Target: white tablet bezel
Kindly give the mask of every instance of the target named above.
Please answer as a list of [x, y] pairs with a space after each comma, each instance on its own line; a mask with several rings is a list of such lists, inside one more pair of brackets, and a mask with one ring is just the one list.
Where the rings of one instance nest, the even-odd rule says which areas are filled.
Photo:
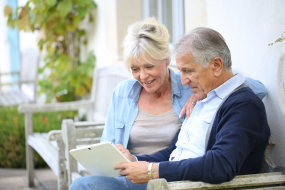
[[70, 154], [88, 171], [93, 175], [100, 176], [113, 177], [120, 176], [119, 174], [120, 170], [115, 170], [114, 167], [115, 164], [123, 162], [130, 162], [128, 158], [111, 142], [107, 141], [107, 142], [100, 143], [87, 146], [80, 148], [70, 150]]

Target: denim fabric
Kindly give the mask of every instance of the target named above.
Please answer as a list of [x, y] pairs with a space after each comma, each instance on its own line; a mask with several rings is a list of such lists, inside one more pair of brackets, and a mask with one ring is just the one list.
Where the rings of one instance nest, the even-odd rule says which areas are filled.
[[112, 177], [92, 176], [85, 176], [87, 177], [82, 177], [78, 178], [74, 181], [73, 182], [70, 187], [69, 190], [146, 190], [147, 188], [147, 184], [139, 184], [141, 185], [134, 184], [129, 180], [127, 180], [125, 176], [116, 177], [112, 178]]
[[245, 83], [254, 93], [255, 94], [262, 100], [267, 94], [267, 91], [264, 85], [264, 84], [257, 80], [252, 79], [247, 77], [245, 77]]

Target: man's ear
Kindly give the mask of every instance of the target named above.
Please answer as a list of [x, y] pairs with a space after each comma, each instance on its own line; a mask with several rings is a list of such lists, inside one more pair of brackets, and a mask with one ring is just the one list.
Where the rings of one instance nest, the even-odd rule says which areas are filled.
[[212, 62], [212, 68], [214, 76], [216, 77], [220, 76], [223, 70], [223, 60], [219, 57], [217, 57], [213, 59]]

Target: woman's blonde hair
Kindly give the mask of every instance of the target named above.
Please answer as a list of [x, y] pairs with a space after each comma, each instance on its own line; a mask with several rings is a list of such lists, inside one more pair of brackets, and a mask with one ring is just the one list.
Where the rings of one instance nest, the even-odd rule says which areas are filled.
[[128, 27], [128, 32], [123, 42], [124, 52], [124, 57], [127, 68], [130, 68], [133, 62], [146, 63], [152, 63], [153, 59], [156, 60], [162, 60], [166, 59], [170, 57], [170, 51], [168, 42], [169, 38], [169, 34], [167, 28], [163, 25], [159, 23], [155, 18], [148, 18], [141, 22], [137, 22], [133, 24]]

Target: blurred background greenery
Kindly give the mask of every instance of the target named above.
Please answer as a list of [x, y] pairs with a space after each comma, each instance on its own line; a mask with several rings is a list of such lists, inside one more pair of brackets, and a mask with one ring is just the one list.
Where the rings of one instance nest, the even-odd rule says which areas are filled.
[[18, 6], [15, 10], [7, 4], [4, 9], [4, 14], [7, 18], [7, 25], [20, 31], [29, 32], [39, 31], [41, 35], [37, 45], [40, 51], [44, 56], [43, 62], [38, 69], [39, 79], [38, 77], [39, 93], [45, 94], [47, 103], [55, 99], [59, 102], [73, 101], [84, 98], [86, 94], [90, 93], [92, 84], [92, 76], [95, 65], [95, 56], [93, 52], [89, 52], [85, 60], [81, 59], [82, 47], [87, 45], [88, 41], [85, 29], [79, 25], [86, 20], [88, 24], [94, 21], [92, 13], [97, 7], [93, 0], [52, 0], [46, 1], [32, 0], [28, 0], [24, 6]]
[[[57, 102], [62, 102], [78, 100], [87, 97], [91, 90], [93, 73], [95, 65], [96, 58], [93, 52], [83, 52], [82, 47], [86, 46], [88, 41], [86, 34], [85, 28], [81, 26], [84, 21], [86, 26], [94, 21], [92, 13], [97, 7], [93, 0], [51, 0], [47, 1], [31, 0], [27, 0], [24, 6], [19, 6], [15, 9], [7, 5], [4, 9], [4, 13], [7, 18], [7, 25], [20, 31], [29, 32], [33, 32], [38, 31], [38, 48], [43, 57], [39, 66], [38, 71], [39, 76], [38, 81], [38, 93], [45, 93], [46, 102], [56, 101]], [[13, 107], [0, 107], [0, 167], [9, 168], [24, 168], [26, 164], [25, 139], [25, 124], [24, 115], [18, 113], [17, 106]], [[74, 111], [68, 111], [66, 112], [54, 112], [33, 114], [33, 128], [34, 132], [48, 132], [55, 129], [61, 129], [61, 123], [63, 119], [74, 118], [78, 113]], [[35, 168], [47, 166], [41, 157], [35, 151]], [[85, 59], [80, 58], [82, 53], [86, 54]]]
[[[24, 115], [17, 112], [17, 107], [1, 107], [0, 112], [0, 168], [26, 168], [25, 137]], [[61, 123], [63, 119], [72, 118], [77, 115], [77, 111], [67, 111], [65, 112], [59, 112], [39, 113], [33, 115], [33, 124], [35, 132], [49, 132], [50, 130], [61, 129]], [[35, 167], [40, 168], [47, 167], [47, 166], [43, 159], [35, 152], [34, 161], [35, 159]]]

